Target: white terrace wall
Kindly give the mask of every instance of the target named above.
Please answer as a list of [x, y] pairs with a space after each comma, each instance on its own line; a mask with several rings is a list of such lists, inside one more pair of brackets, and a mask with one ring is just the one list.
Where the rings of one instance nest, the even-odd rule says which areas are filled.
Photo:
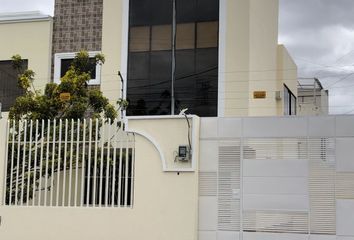
[[291, 239], [302, 240], [308, 239], [325, 240], [354, 240], [354, 116], [328, 116], [330, 117], [236, 118], [201, 118], [199, 184], [199, 240], [287, 240]]
[[[197, 240], [198, 196], [198, 172], [194, 171], [197, 166], [198, 153], [199, 119], [195, 117], [188, 117], [191, 127], [191, 137], [193, 152], [193, 161], [187, 166], [174, 165], [174, 155], [165, 149], [177, 149], [179, 145], [187, 144], [188, 125], [184, 116], [149, 119], [132, 119], [128, 121], [128, 131], [135, 131], [135, 161], [134, 206], [125, 208], [113, 207], [34, 207], [8, 206], [0, 205], [1, 224], [0, 229], [0, 239], [13, 240], [24, 239], [63, 240], [61, 239], [72, 240], [83, 239], [87, 240], [108, 239], [182, 240]], [[0, 182], [1, 190], [3, 191], [5, 144], [6, 119], [1, 119], [0, 124], [1, 137], [0, 141]]]

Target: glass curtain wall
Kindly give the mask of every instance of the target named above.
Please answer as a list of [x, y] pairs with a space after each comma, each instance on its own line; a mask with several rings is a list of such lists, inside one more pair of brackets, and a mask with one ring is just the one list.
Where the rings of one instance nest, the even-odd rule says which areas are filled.
[[159, 115], [178, 114], [183, 108], [188, 108], [188, 113], [196, 114], [200, 116], [217, 116], [218, 76], [218, 40], [219, 0], [130, 0], [129, 29], [128, 77], [127, 84], [127, 98], [130, 104], [127, 111], [127, 115]]

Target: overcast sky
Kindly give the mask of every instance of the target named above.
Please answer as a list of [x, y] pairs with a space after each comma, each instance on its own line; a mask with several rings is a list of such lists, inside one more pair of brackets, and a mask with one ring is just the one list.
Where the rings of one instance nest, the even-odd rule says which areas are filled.
[[279, 37], [279, 42], [284, 43], [297, 64], [299, 77], [318, 77], [323, 84], [324, 88], [329, 89], [330, 99], [330, 107], [331, 113], [354, 113], [354, 0], [280, 0]]
[[[316, 77], [320, 79], [324, 87], [329, 89], [330, 95], [330, 105], [331, 113], [354, 113], [354, 0], [280, 0], [279, 35], [279, 42], [285, 44], [298, 66], [298, 73], [299, 77]], [[28, 11], [39, 10], [47, 14], [53, 15], [54, 4], [54, 0], [0, 0], [0, 12]]]

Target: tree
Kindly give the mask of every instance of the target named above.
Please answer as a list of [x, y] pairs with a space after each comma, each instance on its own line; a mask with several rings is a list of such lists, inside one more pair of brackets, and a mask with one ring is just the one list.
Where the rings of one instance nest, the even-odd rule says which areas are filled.
[[[53, 83], [47, 83], [43, 94], [35, 89], [33, 84], [35, 73], [31, 70], [26, 70], [22, 69], [22, 61], [21, 56], [17, 55], [12, 57], [13, 63], [13, 67], [19, 72], [18, 83], [19, 87], [24, 91], [23, 95], [18, 97], [13, 105], [10, 109], [9, 118], [17, 120], [24, 119], [30, 120], [43, 119], [69, 119], [98, 118], [102, 115], [108, 119], [113, 119], [117, 117], [117, 110], [111, 105], [106, 97], [105, 98], [100, 90], [89, 88], [87, 83], [90, 79], [90, 73], [97, 64], [103, 64], [106, 58], [101, 54], [97, 54], [93, 60], [89, 58], [89, 54], [85, 51], [80, 51], [75, 57], [70, 68], [66, 73], [59, 84]], [[65, 100], [61, 98], [62, 93], [70, 97]]]
[[[56, 151], [50, 151], [55, 147], [51, 141], [54, 132], [58, 134], [60, 130], [58, 126], [52, 131], [47, 132], [47, 128], [41, 128], [47, 122], [56, 119], [62, 119], [66, 120], [71, 119], [80, 120], [88, 118], [94, 119], [98, 119], [102, 117], [111, 121], [117, 117], [117, 111], [100, 90], [89, 88], [87, 83], [90, 79], [90, 73], [97, 64], [103, 64], [106, 58], [101, 54], [97, 54], [92, 60], [86, 51], [80, 51], [75, 57], [70, 68], [62, 78], [60, 84], [52, 83], [47, 83], [43, 94], [35, 88], [33, 83], [35, 74], [31, 69], [27, 70], [23, 69], [22, 58], [18, 55], [12, 56], [13, 66], [18, 72], [18, 85], [23, 90], [23, 94], [17, 98], [14, 104], [10, 109], [9, 118], [13, 121], [10, 121], [10, 134], [16, 141], [25, 140], [26, 144], [8, 144], [8, 152], [13, 154], [7, 158], [6, 201], [7, 204], [20, 201], [20, 196], [23, 196], [22, 202], [27, 199], [31, 200], [34, 196], [34, 192], [44, 191], [48, 191], [51, 186], [49, 186], [45, 189], [39, 187], [41, 182], [46, 175], [48, 180], [53, 174], [58, 173], [64, 170], [81, 168], [83, 163], [82, 161], [86, 156], [82, 157], [82, 151], [76, 152], [72, 162], [66, 166], [60, 165], [60, 160], [58, 156], [69, 156], [70, 149], [67, 150], [60, 148]], [[29, 125], [23, 124], [22, 129], [17, 120], [33, 121], [37, 121], [37, 129], [46, 129], [35, 133], [35, 130], [30, 135]], [[35, 153], [41, 151], [48, 152], [48, 157], [49, 161], [45, 161], [39, 168], [40, 156]], [[103, 149], [98, 149], [96, 153], [100, 157], [97, 163], [100, 167], [106, 157], [105, 153]], [[30, 140], [43, 141], [47, 143], [42, 146], [42, 148], [29, 144]], [[118, 109], [127, 107], [127, 100], [120, 99], [117, 101]], [[82, 121], [76, 121], [75, 129], [83, 129]], [[73, 135], [77, 131], [72, 129], [66, 134]], [[119, 130], [122, 125], [119, 120], [117, 123]], [[31, 157], [24, 161], [23, 155]], [[88, 143], [80, 147], [88, 148]], [[64, 129], [62, 129], [62, 136], [64, 139]], [[21, 169], [28, 169], [28, 171], [21, 171]], [[99, 135], [98, 140], [100, 140], [100, 133], [95, 133]], [[16, 178], [18, 181], [11, 181]], [[85, 135], [87, 140], [89, 135]], [[73, 143], [75, 148], [77, 143]], [[96, 124], [97, 120], [92, 122]], [[105, 144], [105, 148], [109, 147]], [[88, 154], [87, 150], [84, 154]], [[21, 195], [18, 191], [22, 191]], [[64, 94], [66, 98], [62, 97]]]

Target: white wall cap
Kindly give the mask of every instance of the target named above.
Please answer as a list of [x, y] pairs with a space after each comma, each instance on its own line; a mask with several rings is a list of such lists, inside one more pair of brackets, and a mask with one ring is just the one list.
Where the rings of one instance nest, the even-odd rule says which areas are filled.
[[52, 20], [52, 16], [43, 14], [39, 11], [26, 11], [24, 12], [14, 12], [4, 13], [0, 13], [0, 23], [7, 23], [22, 22], [41, 21], [47, 21]]

